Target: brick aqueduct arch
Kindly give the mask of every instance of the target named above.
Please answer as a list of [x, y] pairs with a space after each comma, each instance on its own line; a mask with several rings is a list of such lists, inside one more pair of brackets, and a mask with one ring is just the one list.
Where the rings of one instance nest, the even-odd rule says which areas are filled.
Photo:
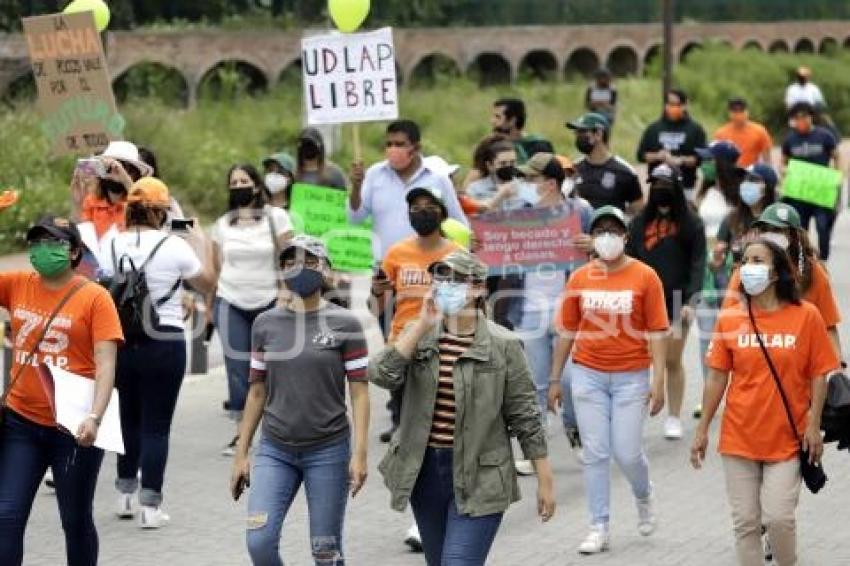
[[[586, 76], [603, 64], [618, 75], [641, 74], [645, 66], [660, 53], [661, 28], [657, 23], [583, 26], [527, 26], [464, 28], [399, 28], [394, 30], [398, 72], [403, 83], [414, 77], [427, 78], [437, 67], [459, 73], [471, 72], [484, 84], [513, 81], [521, 76], [544, 78]], [[300, 32], [249, 31], [236, 32], [210, 30], [193, 32], [111, 32], [105, 35], [110, 73], [114, 81], [135, 66], [149, 62], [175, 70], [186, 82], [188, 103], [193, 105], [204, 76], [219, 65], [229, 62], [250, 70], [260, 86], [273, 85], [300, 65]], [[758, 49], [763, 51], [822, 52], [842, 46], [850, 47], [850, 25], [844, 21], [814, 21], [806, 22], [685, 24], [677, 26], [674, 36], [674, 54], [678, 61], [707, 41], [720, 41], [738, 49]], [[21, 35], [0, 35], [0, 96], [15, 82], [29, 73], [26, 47]]]

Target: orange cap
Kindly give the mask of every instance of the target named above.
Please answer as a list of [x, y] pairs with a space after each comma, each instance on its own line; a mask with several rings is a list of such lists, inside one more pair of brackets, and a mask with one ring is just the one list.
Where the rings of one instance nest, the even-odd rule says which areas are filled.
[[568, 157], [561, 155], [555, 155], [555, 158], [563, 169], [568, 172], [574, 172], [575, 168], [573, 163]]
[[129, 190], [127, 200], [128, 203], [140, 203], [146, 206], [155, 207], [163, 207], [167, 208], [171, 205], [168, 187], [159, 179], [152, 177], [143, 177], [134, 183]]

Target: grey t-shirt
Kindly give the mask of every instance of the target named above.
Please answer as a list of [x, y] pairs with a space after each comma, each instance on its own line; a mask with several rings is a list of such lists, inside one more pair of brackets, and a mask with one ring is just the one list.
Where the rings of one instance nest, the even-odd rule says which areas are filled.
[[252, 331], [251, 381], [265, 381], [267, 392], [262, 431], [263, 436], [284, 447], [298, 448], [311, 447], [335, 441], [349, 434], [345, 390], [345, 380], [365, 382], [368, 359], [367, 344], [360, 321], [348, 310], [329, 303], [315, 312], [297, 313], [287, 308], [277, 307], [262, 314], [255, 320]]
[[322, 186], [345, 190], [347, 187], [347, 180], [345, 175], [341, 169], [335, 164], [326, 160], [323, 175], [316, 171], [304, 171], [296, 180], [296, 182]]

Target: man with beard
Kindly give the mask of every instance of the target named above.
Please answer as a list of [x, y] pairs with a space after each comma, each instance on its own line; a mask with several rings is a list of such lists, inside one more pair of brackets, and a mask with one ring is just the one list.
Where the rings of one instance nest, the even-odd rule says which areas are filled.
[[529, 135], [523, 134], [527, 117], [525, 104], [522, 100], [514, 98], [502, 98], [495, 101], [493, 105], [493, 112], [491, 116], [491, 125], [494, 133], [505, 135], [513, 143], [517, 153], [517, 164], [523, 164], [534, 154], [540, 152], [548, 152], [553, 153], [552, 144], [540, 136], [533, 134]]

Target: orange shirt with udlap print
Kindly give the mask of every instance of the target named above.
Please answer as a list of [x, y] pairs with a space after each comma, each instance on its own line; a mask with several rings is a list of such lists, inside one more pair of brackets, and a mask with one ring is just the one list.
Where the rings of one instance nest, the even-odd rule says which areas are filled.
[[769, 151], [772, 147], [773, 143], [770, 135], [764, 126], [756, 122], [748, 121], [744, 126], [740, 127], [730, 122], [719, 128], [714, 135], [714, 140], [731, 141], [739, 148], [740, 154], [737, 165], [741, 167], [747, 167], [758, 162], [765, 151]]
[[[829, 274], [819, 261], [813, 260], [812, 282], [809, 288], [803, 296], [804, 300], [813, 304], [818, 310], [827, 328], [837, 326], [841, 319], [840, 314], [830, 282]], [[739, 270], [735, 269], [732, 274], [722, 305], [722, 309], [740, 307], [741, 285]]]
[[575, 271], [569, 279], [556, 326], [559, 330], [574, 335], [575, 341], [572, 355], [575, 363], [603, 372], [626, 372], [648, 369], [651, 364], [647, 332], [664, 332], [669, 326], [662, 284], [654, 269], [637, 260], [629, 259], [627, 264], [617, 271], [608, 272], [600, 261], [593, 261]]
[[[119, 318], [112, 299], [106, 290], [96, 283], [87, 283], [75, 293], [57, 314], [29, 365], [25, 368], [9, 393], [7, 403], [12, 410], [29, 420], [44, 426], [56, 426], [55, 420], [36, 368], [42, 363], [55, 365], [81, 376], [94, 379], [95, 373], [94, 344], [103, 341], [123, 342], [123, 335]], [[0, 307], [8, 309], [11, 319], [13, 350], [13, 363], [10, 374], [14, 377], [36, 343], [48, 318], [62, 299], [79, 280], [75, 277], [61, 289], [50, 289], [43, 285], [40, 276], [33, 272], [0, 272]]]
[[[754, 332], [747, 311], [741, 307], [721, 310], [706, 360], [706, 366], [724, 372], [731, 372], [721, 427], [719, 449], [720, 454], [742, 457], [757, 461], [778, 462], [794, 458], [798, 450], [779, 392]], [[825, 325], [818, 311], [811, 303], [803, 302], [799, 305], [787, 305], [775, 311], [754, 311], [756, 322], [772, 361], [778, 373], [795, 419], [796, 429], [801, 436], [806, 430], [808, 410], [811, 402], [811, 380], [837, 368], [840, 364], [828, 338]]]
[[405, 325], [419, 316], [422, 306], [423, 299], [431, 287], [431, 278], [428, 267], [461, 247], [446, 239], [443, 245], [434, 250], [425, 250], [420, 247], [417, 236], [413, 236], [394, 245], [387, 251], [381, 267], [394, 287], [394, 310], [389, 341], [393, 341], [400, 333]]

